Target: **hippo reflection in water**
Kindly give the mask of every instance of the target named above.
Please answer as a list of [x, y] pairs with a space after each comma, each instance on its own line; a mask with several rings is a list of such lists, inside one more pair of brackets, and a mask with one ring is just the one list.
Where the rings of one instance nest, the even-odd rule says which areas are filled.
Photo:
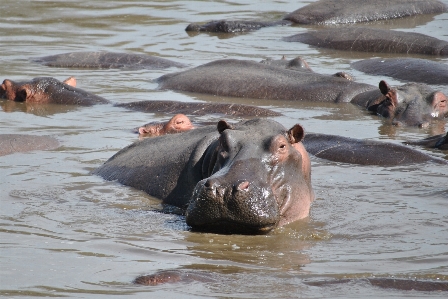
[[186, 222], [194, 230], [230, 233], [266, 233], [275, 228], [308, 216], [311, 202], [314, 198], [311, 182], [311, 173], [309, 157], [301, 142], [305, 132], [299, 124], [288, 130], [274, 120], [254, 119], [230, 126], [226, 121], [219, 121], [217, 126], [205, 126], [183, 133], [180, 140], [179, 134], [162, 136], [139, 141], [121, 150], [94, 172], [108, 180], [116, 180], [121, 183], [144, 191], [168, 204], [183, 208], [186, 212]]

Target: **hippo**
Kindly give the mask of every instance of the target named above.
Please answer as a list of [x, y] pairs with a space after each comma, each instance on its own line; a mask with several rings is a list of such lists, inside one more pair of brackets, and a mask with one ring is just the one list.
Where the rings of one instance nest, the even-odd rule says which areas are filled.
[[26, 152], [40, 150], [49, 150], [54, 149], [59, 147], [59, 143], [57, 139], [49, 136], [40, 136], [17, 134], [0, 134], [0, 156], [21, 152]]
[[195, 271], [166, 270], [164, 271], [159, 271], [153, 274], [147, 275], [143, 275], [136, 278], [133, 282], [135, 284], [154, 286], [167, 283], [177, 283], [175, 282], [190, 283], [195, 281], [206, 282], [215, 282], [216, 280], [211, 277], [210, 273]]
[[336, 162], [360, 165], [368, 165], [388, 167], [392, 166], [421, 163], [425, 163], [429, 162], [444, 165], [448, 165], [448, 161], [444, 159], [434, 157], [404, 145], [394, 143], [370, 140], [365, 140], [326, 134], [318, 134], [308, 133], [302, 142], [308, 153], [320, 158]]
[[416, 145], [420, 145], [429, 148], [436, 148], [442, 150], [448, 150], [448, 133], [446, 134], [440, 134], [426, 138], [421, 140], [413, 141], [408, 141], [404, 142], [405, 144]]
[[181, 68], [185, 67], [187, 65], [162, 58], [143, 54], [134, 54], [122, 53], [106, 52], [73, 52], [48, 56], [33, 59], [31, 61], [52, 67], [77, 68], [100, 69], [163, 69], [172, 67]]
[[289, 69], [271, 64], [245, 60], [228, 59], [214, 61], [183, 72], [164, 75], [155, 80], [161, 89], [170, 89], [180, 91], [204, 93], [219, 96], [225, 96], [249, 98], [279, 100], [338, 102], [350, 102], [355, 95], [365, 91], [375, 89], [370, 85], [351, 81], [343, 78], [315, 73], [307, 69], [302, 71], [298, 68]]
[[179, 113], [193, 115], [221, 114], [225, 115], [251, 117], [249, 116], [264, 117], [282, 116], [282, 114], [269, 109], [254, 106], [238, 104], [218, 103], [187, 102], [169, 101], [159, 101], [155, 100], [153, 101], [142, 101], [116, 104], [113, 106], [121, 107], [135, 111], [155, 113], [153, 112], [164, 113]]
[[318, 47], [349, 51], [371, 52], [382, 53], [416, 54], [448, 56], [448, 42], [419, 33], [404, 32], [393, 30], [376, 29], [363, 27], [346, 27], [340, 28], [338, 27], [305, 32], [283, 38], [284, 41], [291, 42], [299, 42]]
[[[213, 95], [276, 100], [336, 102], [350, 102], [386, 117], [394, 124], [426, 126], [430, 119], [447, 117], [446, 97], [442, 92], [433, 91], [431, 87], [421, 84], [417, 86], [410, 84], [394, 88], [382, 88], [384, 80], [380, 82], [380, 88], [367, 84], [355, 82], [346, 78], [324, 75], [312, 72], [308, 69], [302, 70], [298, 68], [290, 69], [280, 66], [244, 60], [224, 59], [211, 62], [186, 71], [161, 76], [156, 81], [161, 89], [171, 89], [179, 91], [204, 93]], [[387, 94], [393, 94], [394, 92], [400, 94], [393, 106], [384, 102]], [[383, 101], [384, 105], [378, 105]]]
[[266, 27], [279, 26], [289, 25], [292, 23], [286, 20], [274, 21], [243, 21], [221, 20], [214, 20], [202, 25], [197, 23], [192, 23], [187, 26], [185, 30], [188, 32], [210, 32], [231, 33], [235, 33], [253, 31]]
[[285, 16], [284, 19], [299, 24], [322, 24], [326, 25], [337, 24], [345, 24], [393, 19], [424, 14], [439, 14], [447, 11], [447, 7], [442, 2], [433, 0], [377, 0], [373, 1], [357, 0], [320, 0], [305, 6]]
[[370, 285], [386, 289], [390, 289], [412, 291], [420, 291], [424, 292], [437, 291], [448, 291], [448, 281], [439, 281], [421, 280], [411, 279], [383, 277], [367, 277], [369, 278], [359, 279], [354, 278], [340, 279], [321, 280], [311, 281], [305, 281], [304, 283], [311, 286], [315, 286], [320, 287], [334, 284], [351, 283], [361, 282], [362, 283], [367, 281]]
[[183, 132], [193, 129], [194, 127], [189, 118], [183, 114], [178, 114], [174, 116], [168, 121], [161, 123], [160, 122], [154, 123], [149, 123], [137, 128], [137, 131], [141, 137], [152, 137]]
[[8, 100], [33, 103], [49, 103], [69, 105], [91, 106], [95, 104], [104, 104], [109, 102], [106, 99], [87, 92], [76, 87], [76, 78], [71, 77], [62, 82], [52, 77], [38, 77], [28, 81], [22, 81], [16, 82], [11, 80], [5, 79], [0, 87], [0, 98], [4, 98]]
[[288, 130], [276, 121], [265, 119], [251, 119], [232, 125], [223, 120], [219, 121], [216, 126], [206, 126], [178, 134], [170, 134], [138, 141], [121, 150], [93, 172], [107, 180], [116, 180], [122, 184], [142, 190], [155, 197], [161, 199], [162, 203], [179, 207], [185, 210], [186, 222], [194, 231], [247, 234], [265, 234], [273, 229], [307, 217], [314, 197], [311, 181], [311, 169], [309, 157], [301, 142], [304, 135], [304, 129], [297, 124]]
[[374, 58], [370, 59], [357, 61], [351, 64], [353, 68], [368, 74], [386, 76], [401, 80], [431, 84], [435, 84], [448, 85], [448, 65], [442, 62], [438, 62], [424, 59], [412, 58]]
[[410, 83], [397, 87], [393, 88], [389, 86], [386, 81], [382, 80], [379, 84], [379, 89], [381, 93], [378, 97], [378, 92], [369, 92], [357, 95], [351, 102], [365, 107], [370, 111], [382, 116], [391, 120], [393, 125], [405, 125], [423, 127], [427, 127], [432, 119], [441, 119], [448, 116], [448, 108], [446, 95], [439, 91], [435, 91], [426, 84]]

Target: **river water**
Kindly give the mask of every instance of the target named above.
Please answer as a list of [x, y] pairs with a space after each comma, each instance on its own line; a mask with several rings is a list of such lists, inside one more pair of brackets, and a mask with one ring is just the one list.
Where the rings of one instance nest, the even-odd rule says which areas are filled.
[[[147, 298], [397, 298], [446, 297], [446, 293], [405, 291], [374, 287], [361, 278], [381, 277], [441, 281], [448, 281], [448, 169], [439, 165], [427, 164], [392, 167], [354, 166], [312, 158], [312, 180], [316, 195], [309, 218], [260, 236], [221, 235], [190, 232], [182, 216], [159, 213], [160, 201], [141, 192], [89, 174], [118, 150], [138, 139], [131, 129], [146, 122], [170, 119], [171, 115], [131, 112], [109, 105], [74, 108], [55, 106], [9, 105], [0, 99], [0, 133], [7, 133], [55, 136], [62, 144], [56, 150], [21, 153], [0, 157], [0, 297], [55, 297], [100, 298], [110, 295]], [[183, 30], [190, 22], [204, 22], [216, 19], [277, 19], [313, 1], [62, 1], [2, 0], [0, 14], [1, 79], [23, 80], [41, 76], [51, 76], [61, 80], [73, 75], [77, 78], [78, 87], [102, 96], [115, 103], [148, 100], [207, 101], [252, 104], [270, 108], [285, 115], [274, 119], [288, 127], [300, 122], [307, 131], [395, 142], [426, 137], [447, 131], [446, 122], [437, 122], [425, 129], [394, 127], [351, 104], [314, 104], [215, 97], [159, 90], [152, 80], [177, 69], [155, 70], [98, 70], [51, 68], [31, 62], [30, 58], [75, 51], [106, 51], [151, 54], [187, 64], [192, 67], [221, 58], [236, 58], [253, 60], [304, 57], [314, 71], [330, 74], [345, 70], [355, 76], [357, 81], [375, 85], [382, 79], [350, 69], [350, 62], [376, 55], [317, 49], [304, 44], [282, 42], [281, 38], [314, 28], [301, 26], [280, 26], [243, 34], [189, 34]], [[448, 13], [436, 15], [382, 23], [373, 26], [427, 34], [448, 41]], [[132, 280], [139, 275], [150, 274], [162, 270], [176, 270], [204, 274], [208, 279], [151, 286], [132, 285]], [[359, 279], [348, 283], [322, 285], [309, 283], [342, 278]], [[193, 121], [216, 121], [219, 115], [193, 117]], [[447, 158], [446, 152], [430, 151], [432, 155]], [[447, 58], [423, 57], [444, 63], [448, 62]], [[447, 94], [447, 86], [434, 86]], [[386, 78], [390, 84], [402, 84], [396, 80]]]

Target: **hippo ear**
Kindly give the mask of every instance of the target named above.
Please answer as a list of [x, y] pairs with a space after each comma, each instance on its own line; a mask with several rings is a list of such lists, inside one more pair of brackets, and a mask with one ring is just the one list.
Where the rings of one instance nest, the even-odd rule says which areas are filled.
[[302, 126], [298, 124], [297, 124], [287, 131], [289, 142], [292, 144], [300, 142], [304, 137], [304, 130]]
[[228, 129], [233, 129], [233, 127], [224, 120], [220, 120], [217, 125], [218, 132], [221, 133], [225, 130]]
[[73, 87], [76, 87], [77, 82], [75, 78], [72, 76], [63, 81], [63, 83]]
[[391, 88], [390, 87], [383, 79], [379, 84], [379, 88], [382, 94], [385, 95], [389, 92]]

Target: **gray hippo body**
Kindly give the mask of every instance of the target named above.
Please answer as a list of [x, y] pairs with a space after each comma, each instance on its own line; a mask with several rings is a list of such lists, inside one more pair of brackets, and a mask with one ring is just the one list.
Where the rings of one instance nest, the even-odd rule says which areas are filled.
[[289, 69], [252, 61], [231, 59], [225, 59], [216, 61], [182, 72], [165, 75], [157, 79], [160, 88], [180, 91], [204, 93], [219, 96], [225, 96], [260, 99], [306, 101], [341, 102], [350, 102], [354, 96], [364, 91], [375, 89], [372, 85], [353, 82], [342, 78], [315, 73], [308, 70]]
[[143, 112], [156, 113], [180, 113], [190, 115], [201, 115], [216, 114], [251, 117], [255, 116], [258, 117], [279, 116], [283, 114], [271, 110], [254, 106], [238, 104], [218, 103], [187, 102], [170, 101], [140, 101], [136, 102], [115, 104], [115, 106], [122, 107], [128, 109]]
[[448, 161], [425, 154], [410, 147], [399, 144], [369, 140], [358, 139], [324, 134], [310, 134], [305, 135], [303, 143], [308, 153], [320, 158], [332, 161], [337, 162], [361, 165], [392, 166], [419, 163], [431, 162], [448, 165]]
[[198, 32], [233, 33], [245, 32], [257, 30], [265, 27], [280, 26], [289, 25], [292, 23], [286, 20], [276, 21], [250, 21], [214, 20], [216, 21], [211, 21], [205, 24], [192, 23], [187, 26], [185, 30], [188, 31]]
[[338, 50], [367, 52], [384, 53], [419, 54], [431, 55], [448, 56], [448, 42], [422, 34], [409, 32], [404, 32], [393, 30], [375, 29], [363, 27], [346, 27], [342, 28], [336, 28], [322, 29], [315, 31], [310, 31], [283, 38], [283, 40], [290, 42], [299, 42], [318, 47], [334, 49]]
[[343, 24], [384, 20], [406, 17], [424, 14], [437, 14], [447, 11], [446, 6], [441, 1], [423, 0], [376, 0], [372, 1], [356, 0], [321, 0], [307, 5], [287, 15], [284, 19], [301, 24]]
[[446, 134], [441, 134], [429, 137], [421, 140], [413, 141], [406, 141], [405, 144], [416, 145], [425, 146], [423, 147], [432, 148], [436, 148], [442, 150], [448, 150], [448, 133]]
[[73, 52], [54, 55], [33, 59], [33, 61], [47, 66], [54, 67], [77, 68], [100, 69], [110, 69], [114, 68], [125, 69], [163, 69], [173, 67], [181, 68], [187, 65], [159, 57], [142, 54], [114, 53], [113, 52]]
[[76, 85], [76, 80], [72, 77], [62, 82], [54, 78], [48, 77], [40, 77], [27, 81], [23, 81], [17, 82], [5, 79], [0, 87], [0, 98], [15, 101], [33, 103], [49, 103], [69, 105], [92, 106], [90, 105], [107, 103], [109, 102], [105, 99], [75, 87]]
[[48, 136], [37, 136], [18, 134], [0, 134], [0, 156], [21, 152], [26, 152], [38, 150], [50, 150], [59, 147], [59, 142], [55, 138]]
[[[271, 63], [261, 63], [243, 60], [226, 59], [216, 61], [182, 72], [165, 75], [157, 79], [160, 88], [182, 91], [204, 93], [219, 96], [226, 96], [274, 100], [342, 102], [351, 102], [389, 119], [395, 124], [426, 126], [432, 118], [443, 118], [447, 116], [448, 110], [446, 103], [446, 97], [443, 93], [434, 91], [429, 86], [408, 84], [398, 88], [380, 88], [370, 85], [351, 81], [343, 78], [315, 73], [306, 68], [287, 68], [283, 65], [278, 66]], [[391, 106], [390, 94], [400, 95]]]
[[274, 228], [308, 216], [310, 205], [314, 197], [311, 185], [309, 157], [300, 141], [303, 136], [303, 130], [298, 124], [288, 131], [276, 121], [264, 119], [254, 119], [231, 126], [224, 121], [220, 121], [217, 126], [206, 126], [186, 132], [145, 139], [137, 142], [120, 151], [93, 172], [108, 180], [116, 180], [121, 183], [144, 191], [168, 204], [186, 209], [186, 221], [194, 230], [239, 233], [265, 233]]
[[410, 58], [374, 58], [372, 59], [362, 60], [352, 63], [351, 66], [355, 69], [370, 74], [384, 76], [388, 76], [396, 79], [414, 82], [419, 82], [429, 84], [439, 84], [448, 85], [448, 65], [442, 62], [438, 62], [424, 59]]

